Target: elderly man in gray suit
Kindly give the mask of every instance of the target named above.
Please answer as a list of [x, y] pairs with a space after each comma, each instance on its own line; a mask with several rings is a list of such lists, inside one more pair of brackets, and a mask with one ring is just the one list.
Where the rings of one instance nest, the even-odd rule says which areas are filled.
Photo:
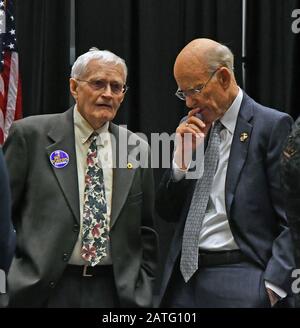
[[[148, 164], [150, 160], [148, 144], [131, 132], [112, 123], [126, 92], [127, 67], [123, 59], [110, 52], [93, 48], [77, 59], [73, 66], [70, 81], [70, 91], [77, 104], [64, 113], [29, 117], [14, 123], [4, 148], [11, 179], [13, 220], [17, 233], [17, 249], [8, 278], [11, 299], [10, 306], [17, 307], [152, 307], [152, 295], [157, 256], [157, 235], [153, 227], [153, 176]], [[133, 154], [137, 152], [136, 146], [144, 162], [138, 163]]]

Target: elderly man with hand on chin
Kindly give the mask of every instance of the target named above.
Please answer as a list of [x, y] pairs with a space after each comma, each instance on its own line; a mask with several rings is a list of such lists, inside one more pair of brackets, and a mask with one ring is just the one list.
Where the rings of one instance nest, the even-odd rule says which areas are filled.
[[[236, 83], [233, 68], [233, 55], [229, 48], [213, 40], [207, 39], [195, 39], [182, 49], [176, 59], [174, 67], [174, 74], [178, 87], [176, 94], [189, 108], [188, 116], [176, 127], [177, 138], [181, 139], [174, 153], [173, 167], [165, 173], [157, 193], [156, 208], [163, 219], [177, 224], [166, 263], [161, 288], [159, 302], [161, 306], [170, 307], [266, 307], [292, 304], [291, 293], [291, 273], [294, 265], [290, 232], [286, 220], [279, 174], [279, 160], [283, 143], [290, 130], [292, 119], [288, 115], [273, 109], [262, 106], [249, 97]], [[204, 142], [205, 151], [203, 175], [197, 179], [188, 179], [190, 159], [186, 157], [187, 150], [195, 150], [200, 141]], [[190, 143], [186, 142], [185, 138], [192, 136]]]

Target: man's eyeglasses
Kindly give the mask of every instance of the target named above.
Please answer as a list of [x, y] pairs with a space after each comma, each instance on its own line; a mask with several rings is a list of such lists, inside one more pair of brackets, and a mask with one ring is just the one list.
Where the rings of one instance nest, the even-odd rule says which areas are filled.
[[211, 75], [207, 81], [203, 84], [187, 90], [182, 90], [178, 89], [175, 94], [178, 98], [184, 101], [185, 101], [187, 97], [197, 95], [195, 94], [200, 94], [205, 87], [206, 87], [209, 82], [213, 77], [215, 73], [220, 69], [218, 67]]
[[126, 92], [127, 91], [129, 87], [125, 84], [121, 84], [117, 82], [108, 82], [104, 80], [89, 80], [91, 81], [86, 80], [76, 79], [77, 81], [84, 82], [88, 83], [91, 88], [96, 91], [101, 91], [105, 90], [108, 84], [110, 85], [110, 88], [113, 94], [118, 95], [119, 95]]

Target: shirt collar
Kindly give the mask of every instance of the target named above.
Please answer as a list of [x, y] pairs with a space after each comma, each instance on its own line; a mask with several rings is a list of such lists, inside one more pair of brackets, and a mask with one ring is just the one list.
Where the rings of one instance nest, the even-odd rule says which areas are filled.
[[243, 93], [241, 89], [239, 87], [239, 91], [238, 94], [231, 105], [225, 113], [220, 120], [221, 122], [228, 131], [232, 134], [234, 133], [235, 128], [239, 112], [243, 97]]
[[[94, 130], [90, 125], [83, 117], [79, 112], [77, 108], [77, 104], [74, 107], [74, 124], [75, 128], [77, 131], [80, 139], [83, 145], [86, 141], [87, 141], [93, 132], [94, 132]], [[102, 133], [108, 132], [109, 124], [109, 122], [106, 122], [103, 126], [96, 130], [95, 131], [96, 132], [100, 135]]]

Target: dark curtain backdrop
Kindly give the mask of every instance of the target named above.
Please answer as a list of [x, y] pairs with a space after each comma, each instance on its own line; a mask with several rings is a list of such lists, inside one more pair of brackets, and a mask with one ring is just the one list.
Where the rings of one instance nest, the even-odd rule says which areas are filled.
[[298, 94], [300, 85], [300, 67], [299, 63], [300, 55], [300, 34], [294, 34], [291, 29], [292, 22], [296, 19], [291, 17], [293, 9], [300, 8], [300, 0], [247, 0], [247, 59], [246, 66], [247, 70], [246, 89], [249, 94], [258, 101], [265, 105], [273, 107], [290, 114], [296, 119], [300, 114], [300, 107], [297, 94]]
[[173, 63], [180, 49], [189, 41], [197, 37], [208, 37], [215, 38], [229, 45], [237, 55], [237, 73], [240, 78], [241, 36], [241, 2], [236, 0], [208, 0], [204, 1], [194, 0], [185, 1], [181, 0], [158, 0], [154, 1], [144, 0], [76, 0], [76, 54], [80, 55], [91, 47], [96, 46], [101, 49], [108, 49], [118, 54], [126, 60], [129, 70], [128, 83], [130, 87], [124, 104], [117, 117], [117, 122], [128, 124], [129, 128], [135, 131], [142, 131], [148, 135], [152, 132], [157, 131], [173, 132], [179, 120], [185, 113], [184, 104], [174, 97], [174, 93], [177, 88], [173, 76]]
[[[129, 69], [128, 83], [130, 88], [115, 121], [122, 124], [127, 124], [130, 130], [143, 132], [149, 137], [151, 132], [164, 132], [173, 133], [180, 119], [186, 112], [185, 106], [173, 95], [177, 88], [173, 76], [173, 64], [177, 54], [185, 44], [195, 38], [202, 37], [212, 38], [229, 46], [235, 54], [235, 70], [238, 82], [242, 85], [241, 71], [242, 43], [242, 0], [75, 0], [76, 54], [78, 56], [93, 46], [113, 51], [125, 59]], [[47, 113], [61, 112], [68, 108], [69, 100], [68, 79], [70, 72], [69, 62], [70, 30], [70, 0], [17, 0], [17, 28], [23, 85], [24, 116]], [[265, 105], [274, 107], [289, 113], [295, 118], [300, 114], [297, 96], [300, 75], [298, 62], [300, 47], [300, 34], [293, 34], [291, 30], [292, 19], [291, 14], [293, 9], [300, 8], [300, 1], [284, 0], [247, 0], [247, 29], [246, 90], [250, 96]], [[161, 264], [165, 258], [173, 227], [157, 218], [157, 227], [160, 235], [161, 249]], [[159, 169], [154, 171], [157, 184], [163, 170]]]
[[65, 111], [69, 104], [69, 93], [68, 89], [70, 40], [70, 1], [66, 0], [15, 0], [16, 4], [17, 35], [19, 54], [23, 94], [23, 115], [25, 116], [49, 113], [56, 113]]

